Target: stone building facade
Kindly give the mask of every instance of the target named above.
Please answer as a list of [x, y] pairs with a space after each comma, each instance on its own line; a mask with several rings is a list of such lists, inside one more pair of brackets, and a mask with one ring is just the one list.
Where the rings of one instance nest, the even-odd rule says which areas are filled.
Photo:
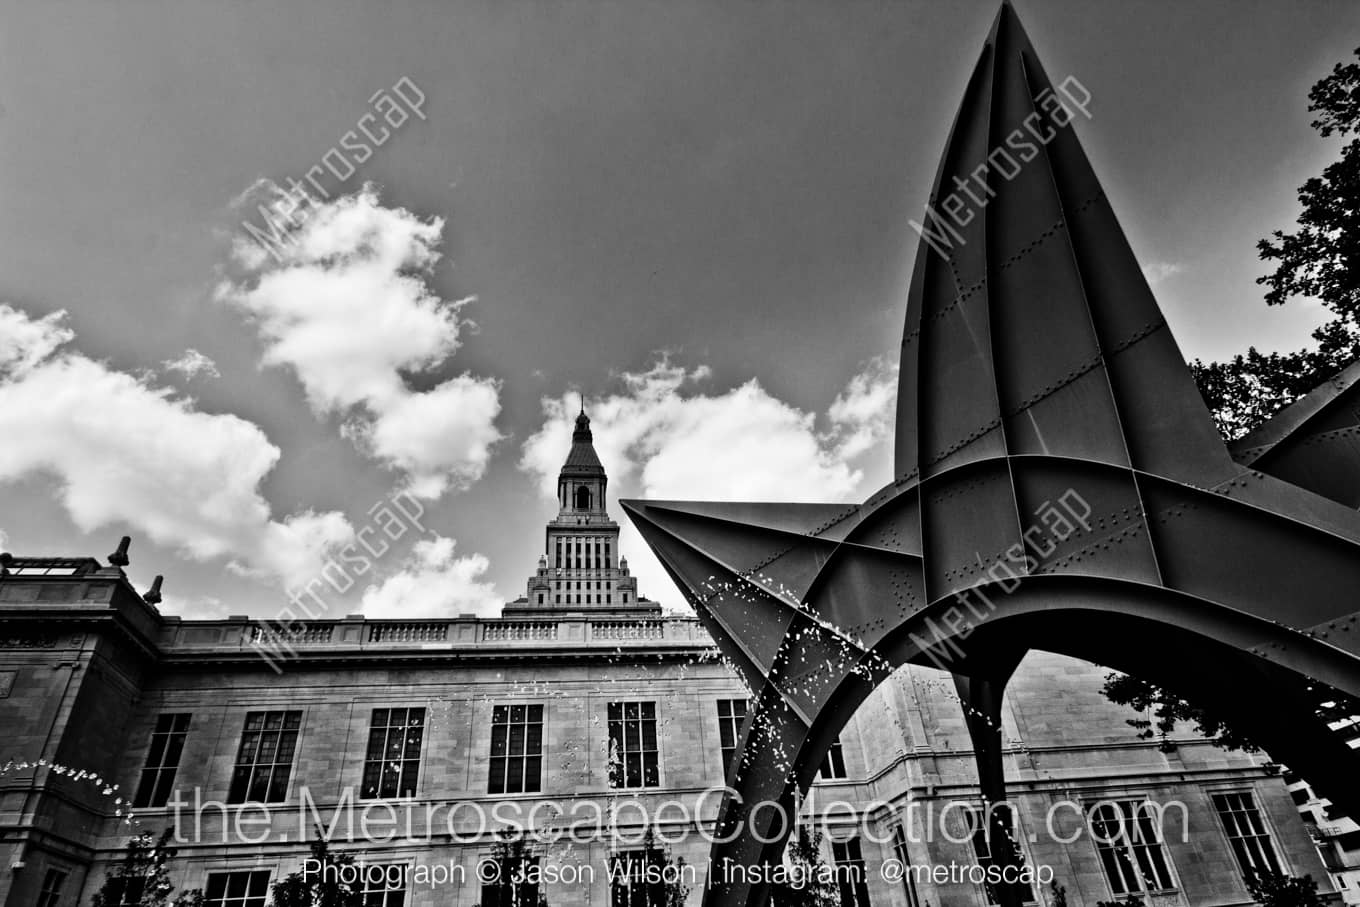
[[[549, 907], [646, 903], [610, 879], [611, 859], [634, 849], [644, 824], [655, 828], [687, 865], [691, 906], [701, 899], [711, 830], [748, 693], [696, 621], [641, 598], [618, 552], [618, 528], [604, 510], [606, 479], [582, 415], [559, 485], [559, 512], [547, 526], [544, 552], [523, 596], [497, 617], [399, 621], [350, 618], [299, 622], [283, 656], [265, 628], [250, 619], [186, 620], [164, 616], [130, 585], [120, 567], [85, 558], [10, 558], [0, 580], [0, 806], [0, 906], [57, 907], [86, 904], [132, 832], [177, 828], [176, 883], [206, 889], [216, 905], [262, 907], [264, 887], [303, 867], [313, 824], [328, 826], [334, 848], [356, 854], [373, 882], [367, 904], [454, 907], [488, 906], [504, 889], [484, 888], [477, 872], [508, 825], [530, 826]], [[1186, 906], [1248, 904], [1242, 873], [1252, 864], [1328, 879], [1280, 772], [1263, 757], [1224, 752], [1193, 736], [1176, 737], [1172, 752], [1136, 737], [1124, 721], [1131, 715], [1101, 697], [1102, 670], [1090, 664], [1034, 652], [1010, 684], [1003, 718], [1018, 835], [1028, 866], [1049, 871], [1078, 906], [1141, 890], [1148, 904]], [[826, 826], [826, 861], [857, 871], [840, 874], [843, 907], [983, 907], [989, 895], [967, 872], [987, 863], [985, 841], [971, 835], [975, 769], [963, 717], [947, 674], [906, 666], [876, 691], [851, 717], [802, 810]], [[1145, 822], [1147, 801], [1163, 808], [1161, 822]], [[1036, 885], [1036, 903], [1051, 904], [1051, 890]], [[1092, 834], [1113, 824], [1126, 834]]]

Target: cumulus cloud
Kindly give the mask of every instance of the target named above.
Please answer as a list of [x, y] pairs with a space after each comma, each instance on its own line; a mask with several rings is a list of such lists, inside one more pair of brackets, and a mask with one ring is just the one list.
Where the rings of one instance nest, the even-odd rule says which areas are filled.
[[[597, 450], [616, 485], [650, 497], [690, 497], [717, 500], [835, 500], [848, 498], [859, 487], [864, 473], [849, 463], [882, 440], [891, 429], [895, 390], [895, 368], [875, 360], [836, 398], [828, 414], [829, 430], [818, 432], [814, 416], [770, 395], [754, 378], [724, 393], [708, 394], [700, 390], [710, 373], [703, 365], [690, 371], [663, 358], [646, 371], [620, 375], [624, 391], [590, 402], [589, 411]], [[520, 466], [535, 477], [545, 495], [554, 496], [557, 475], [571, 438], [574, 395], [542, 401], [545, 419], [541, 428], [525, 441]]]
[[34, 320], [18, 309], [0, 303], [0, 452], [0, 483], [37, 475], [51, 475], [59, 481], [61, 502], [76, 525], [85, 533], [105, 526], [127, 527], [199, 561], [227, 557], [240, 570], [294, 584], [308, 578], [320, 567], [328, 551], [350, 540], [352, 528], [341, 514], [302, 512], [277, 521], [258, 488], [281, 454], [256, 425], [233, 415], [203, 413], [171, 391], [61, 348], [74, 334], [61, 324], [62, 312]]
[[38, 319], [30, 318], [26, 313], [0, 302], [0, 375], [21, 376], [50, 356], [60, 347], [74, 339], [74, 332], [60, 323], [65, 317], [65, 311], [55, 312]]
[[1183, 264], [1174, 262], [1153, 262], [1141, 267], [1143, 274], [1149, 285], [1154, 286], [1172, 277], [1183, 273], [1186, 269]]
[[367, 185], [358, 193], [315, 205], [308, 217], [269, 254], [251, 239], [237, 237], [233, 257], [246, 276], [222, 283], [217, 296], [250, 315], [265, 345], [264, 364], [290, 368], [300, 380], [310, 406], [318, 415], [339, 414], [344, 420], [344, 433], [375, 459], [405, 474], [411, 494], [433, 499], [451, 488], [464, 488], [480, 478], [501, 435], [494, 423], [500, 412], [499, 381], [463, 373], [423, 391], [412, 390], [405, 378], [440, 368], [458, 350], [466, 323], [458, 313], [468, 300], [446, 301], [428, 288], [444, 223], [438, 216], [425, 220], [403, 209], [382, 206], [375, 189]]
[[181, 373], [186, 379], [191, 380], [200, 375], [211, 378], [219, 378], [220, 374], [215, 362], [209, 357], [195, 349], [189, 347], [180, 358], [172, 360], [165, 360], [162, 364], [166, 370]]
[[[610, 477], [610, 496], [746, 501], [833, 501], [854, 499], [863, 493], [866, 476], [863, 462], [882, 449], [892, 430], [897, 367], [877, 359], [869, 363], [834, 400], [825, 417], [826, 428], [818, 430], [817, 417], [773, 396], [754, 378], [721, 394], [703, 390], [710, 373], [706, 367], [687, 369], [663, 358], [643, 372], [621, 374], [622, 391], [590, 401], [588, 408], [597, 451]], [[534, 477], [544, 496], [555, 497], [557, 476], [570, 445], [577, 398], [571, 394], [543, 400], [544, 423], [523, 445], [520, 467]], [[672, 585], [625, 520], [620, 547], [632, 560], [642, 593], [657, 595]]]
[[898, 364], [881, 358], [876, 358], [868, 363], [864, 370], [853, 377], [846, 387], [835, 399], [828, 410], [828, 417], [834, 427], [831, 436], [834, 440], [836, 457], [845, 460], [852, 460], [873, 450], [891, 435], [894, 423], [898, 374]]
[[415, 618], [454, 616], [461, 613], [473, 613], [482, 616], [498, 616], [503, 600], [497, 596], [493, 583], [481, 581], [489, 566], [488, 558], [477, 553], [462, 557], [455, 556], [455, 539], [437, 536], [416, 542], [400, 570], [378, 585], [370, 586], [363, 595], [362, 605], [366, 616]]

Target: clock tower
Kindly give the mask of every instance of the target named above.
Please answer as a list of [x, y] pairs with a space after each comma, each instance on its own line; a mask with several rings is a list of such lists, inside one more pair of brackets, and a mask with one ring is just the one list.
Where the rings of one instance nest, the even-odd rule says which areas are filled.
[[529, 578], [526, 595], [503, 608], [504, 617], [542, 616], [546, 612], [583, 612], [597, 616], [644, 617], [661, 615], [659, 603], [638, 597], [636, 580], [629, 572], [627, 560], [619, 555], [619, 528], [606, 511], [607, 475], [594, 448], [589, 417], [582, 410], [575, 420], [572, 445], [559, 474], [557, 486], [558, 514], [546, 525], [544, 550], [534, 575]]

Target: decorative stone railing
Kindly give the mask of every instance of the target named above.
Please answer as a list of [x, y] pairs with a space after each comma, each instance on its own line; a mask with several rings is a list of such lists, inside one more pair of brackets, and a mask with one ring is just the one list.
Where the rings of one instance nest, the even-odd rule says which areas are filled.
[[547, 619], [461, 617], [422, 621], [369, 620], [357, 615], [331, 620], [298, 620], [287, 623], [243, 617], [209, 621], [167, 619], [161, 630], [159, 644], [166, 652], [192, 655], [211, 650], [266, 650], [286, 657], [294, 653], [356, 651], [368, 650], [386, 652], [408, 648], [430, 651], [486, 647], [502, 648], [539, 647], [551, 651], [582, 647], [626, 648], [647, 646], [711, 648], [713, 643], [696, 618], [684, 616], [603, 619], [580, 613], [569, 613]]
[[440, 642], [447, 640], [448, 624], [440, 622], [424, 622], [422, 623], [374, 623], [369, 626], [369, 642], [406, 643]]
[[557, 622], [533, 621], [505, 621], [484, 624], [483, 641], [555, 640], [558, 638], [558, 626]]
[[612, 620], [610, 621], [594, 621], [590, 623], [591, 639], [602, 640], [665, 639], [665, 622], [660, 620]]

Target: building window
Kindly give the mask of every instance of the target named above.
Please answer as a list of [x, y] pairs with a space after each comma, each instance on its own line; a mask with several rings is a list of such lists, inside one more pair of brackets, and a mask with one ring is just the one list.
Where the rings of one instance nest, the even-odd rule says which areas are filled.
[[[986, 815], [983, 810], [969, 807], [965, 813], [965, 818], [977, 865], [985, 872], [993, 865], [992, 850], [990, 836], [992, 831], [988, 828]], [[1023, 865], [1024, 859], [1009, 806], [998, 804], [995, 809], [997, 815], [1001, 816], [1006, 827], [1017, 856], [1018, 864]], [[1036, 899], [1033, 889], [1028, 883], [1014, 882], [1014, 887], [1023, 903], [1034, 903]], [[984, 883], [984, 891], [989, 904], [1000, 904], [996, 887], [990, 884]]]
[[819, 769], [819, 777], [823, 779], [842, 779], [847, 777], [841, 740], [837, 738], [828, 752]]
[[860, 841], [857, 836], [842, 841], [833, 839], [831, 843], [835, 873], [839, 889], [840, 907], [870, 907], [865, 867]]
[[575, 496], [575, 508], [578, 510], [589, 510], [591, 503], [591, 494], [590, 489], [586, 486], [579, 486], [576, 491]]
[[365, 866], [360, 881], [358, 907], [405, 907], [406, 882], [408, 870], [407, 866], [399, 864]]
[[67, 872], [53, 868], [48, 868], [44, 877], [37, 902], [37, 907], [58, 907], [61, 901], [61, 892], [67, 877]]
[[1250, 878], [1263, 871], [1272, 874], [1281, 874], [1281, 868], [1265, 824], [1250, 792], [1233, 792], [1212, 795], [1212, 799], [1243, 875]]
[[541, 791], [543, 708], [541, 704], [499, 705], [493, 707], [488, 792], [492, 794], [535, 792]]
[[500, 869], [495, 881], [481, 884], [481, 897], [477, 907], [539, 907], [541, 899], [537, 882], [539, 875], [538, 869], [539, 859], [529, 853], [523, 845], [510, 842], [504, 851], [488, 858]]
[[161, 807], [167, 803], [179, 762], [191, 717], [189, 713], [160, 714], [151, 737], [150, 746], [133, 803], [134, 807]]
[[651, 701], [609, 702], [608, 709], [609, 760], [609, 778], [611, 788], [659, 787], [659, 758], [656, 721], [656, 703]]
[[[663, 856], [658, 849], [619, 852], [610, 857], [611, 900], [610, 907], [667, 907], [666, 887], [662, 874]], [[647, 871], [649, 865], [655, 867], [649, 875]]]
[[717, 705], [722, 763], [725, 776], [730, 769], [731, 761], [736, 752], [741, 724], [747, 713], [747, 699], [718, 699]]
[[218, 872], [208, 874], [205, 892], [205, 907], [265, 907], [270, 874], [269, 870], [250, 870], [246, 871]]
[[1091, 807], [1092, 829], [1101, 861], [1113, 895], [1133, 894], [1173, 889], [1173, 882], [1156, 820], [1157, 812], [1151, 802], [1135, 800], [1103, 801]]
[[229, 793], [228, 802], [241, 803], [249, 801], [276, 802], [285, 800], [300, 726], [301, 711], [260, 711], [247, 714]]
[[912, 870], [914, 864], [911, 858], [905, 831], [902, 825], [896, 825], [893, 830], [893, 845], [894, 855], [904, 870], [903, 877], [903, 884], [907, 901], [907, 907], [922, 907]]
[[425, 718], [425, 708], [373, 709], [363, 775], [362, 798], [411, 797], [415, 795]]

